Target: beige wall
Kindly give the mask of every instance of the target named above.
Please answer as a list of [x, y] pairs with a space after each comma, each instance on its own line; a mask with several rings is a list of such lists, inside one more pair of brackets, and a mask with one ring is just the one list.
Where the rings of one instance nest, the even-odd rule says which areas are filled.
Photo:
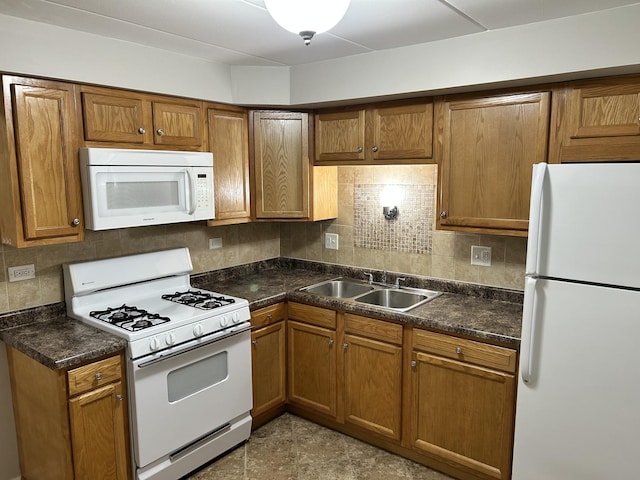
[[[435, 185], [437, 171], [434, 165], [415, 166], [338, 167], [339, 194], [339, 214], [336, 220], [306, 224], [282, 224], [281, 252], [283, 256], [383, 270], [429, 276], [523, 290], [524, 286], [524, 270], [526, 247], [526, 238], [464, 234], [442, 231], [433, 231], [433, 245], [431, 254], [416, 254], [354, 247], [354, 186], [360, 184]], [[471, 266], [470, 261], [471, 245], [492, 246], [492, 267]], [[326, 232], [339, 233], [339, 251], [324, 249], [324, 236]], [[435, 208], [426, 204], [423, 208]], [[402, 204], [399, 209], [402, 216]]]

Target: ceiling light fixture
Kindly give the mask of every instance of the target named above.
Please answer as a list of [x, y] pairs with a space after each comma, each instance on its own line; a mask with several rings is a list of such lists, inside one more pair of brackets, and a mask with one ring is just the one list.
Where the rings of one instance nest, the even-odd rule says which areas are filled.
[[265, 0], [265, 5], [269, 13], [276, 22], [286, 30], [298, 34], [303, 38], [305, 45], [309, 45], [313, 36], [327, 31], [336, 25], [346, 13], [350, 0]]

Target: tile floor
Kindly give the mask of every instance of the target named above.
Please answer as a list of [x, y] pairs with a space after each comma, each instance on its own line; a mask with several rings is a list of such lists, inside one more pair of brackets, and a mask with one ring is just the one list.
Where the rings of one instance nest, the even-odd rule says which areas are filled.
[[408, 460], [287, 413], [254, 431], [249, 442], [184, 480], [450, 480], [450, 477]]

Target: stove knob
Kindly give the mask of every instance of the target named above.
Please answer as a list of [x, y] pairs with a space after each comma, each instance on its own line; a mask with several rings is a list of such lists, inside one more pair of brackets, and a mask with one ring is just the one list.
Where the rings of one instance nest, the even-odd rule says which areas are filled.
[[222, 316], [220, 320], [220, 324], [222, 327], [226, 327], [228, 325], [229, 321], [228, 317], [226, 316]]
[[150, 339], [149, 346], [150, 350], [153, 351], [157, 351], [160, 347], [160, 343], [157, 337], [153, 337]]
[[238, 314], [239, 313], [233, 313], [233, 323], [237, 324], [238, 323], [240, 322], [240, 318]]
[[173, 333], [168, 333], [165, 339], [165, 343], [169, 346], [170, 346], [174, 345], [176, 341], [175, 337]]
[[204, 334], [204, 330], [202, 325], [200, 324], [198, 324], [194, 326], [193, 330], [193, 334], [195, 337], [199, 337], [203, 335]]

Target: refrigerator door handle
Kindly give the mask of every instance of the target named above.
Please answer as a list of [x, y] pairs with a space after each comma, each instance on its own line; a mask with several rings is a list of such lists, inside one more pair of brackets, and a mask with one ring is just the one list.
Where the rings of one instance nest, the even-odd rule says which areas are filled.
[[520, 374], [523, 381], [526, 385], [530, 382], [533, 376], [533, 365], [534, 337], [536, 329], [537, 307], [536, 290], [537, 278], [527, 277], [525, 281], [525, 290], [523, 304], [523, 314], [521, 340]]
[[546, 162], [534, 165], [533, 170], [532, 191], [530, 205], [529, 225], [526, 267], [526, 274], [538, 274], [538, 269], [539, 243], [541, 232], [541, 222], [543, 198], [543, 190], [547, 167]]

